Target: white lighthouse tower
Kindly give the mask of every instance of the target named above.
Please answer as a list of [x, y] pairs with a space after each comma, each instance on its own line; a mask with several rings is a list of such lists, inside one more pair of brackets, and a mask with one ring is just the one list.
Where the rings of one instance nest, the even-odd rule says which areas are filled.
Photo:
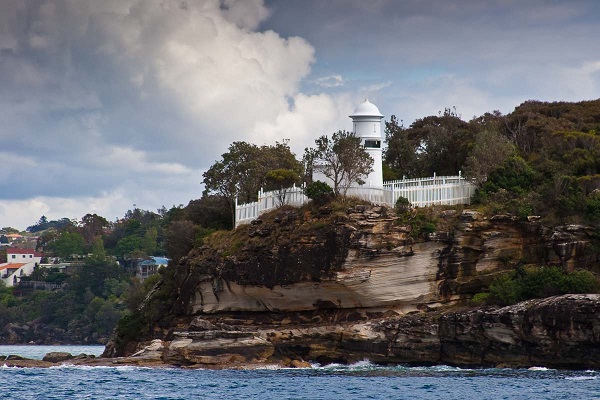
[[382, 159], [382, 146], [381, 121], [384, 116], [382, 115], [377, 107], [366, 99], [365, 101], [357, 106], [354, 112], [350, 117], [353, 121], [353, 131], [356, 136], [361, 138], [363, 146], [367, 152], [374, 160], [373, 166], [373, 170], [365, 179], [365, 187], [382, 188], [383, 184]]

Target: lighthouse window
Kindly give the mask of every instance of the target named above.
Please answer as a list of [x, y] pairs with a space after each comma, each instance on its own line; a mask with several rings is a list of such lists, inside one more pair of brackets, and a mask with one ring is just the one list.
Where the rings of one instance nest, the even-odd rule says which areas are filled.
[[381, 146], [381, 141], [377, 140], [365, 140], [364, 145], [365, 148], [380, 148]]

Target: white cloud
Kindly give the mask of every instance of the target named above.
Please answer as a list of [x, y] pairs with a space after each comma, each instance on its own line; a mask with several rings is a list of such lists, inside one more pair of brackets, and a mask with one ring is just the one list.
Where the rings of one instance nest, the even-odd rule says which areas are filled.
[[263, 21], [270, 15], [270, 11], [264, 6], [262, 0], [224, 0], [223, 3], [224, 7], [223, 14], [228, 21], [235, 23], [238, 27], [250, 30], [256, 29], [262, 21]]
[[317, 85], [328, 88], [335, 87], [339, 87], [344, 85], [344, 80], [342, 76], [338, 74], [334, 75], [332, 75], [324, 77], [318, 78], [316, 81]]
[[314, 58], [314, 47], [299, 37], [283, 38], [273, 31], [254, 31], [271, 14], [261, 0], [242, 1], [226, 0], [109, 0], [105, 1], [49, 0], [43, 3], [11, 3], [3, 7], [0, 19], [0, 45], [7, 56], [0, 59], [0, 105], [0, 120], [5, 128], [0, 134], [4, 150], [18, 166], [0, 180], [0, 225], [16, 225], [21, 228], [34, 222], [43, 214], [50, 218], [79, 218], [89, 211], [109, 216], [122, 215], [133, 203], [153, 209], [165, 205], [184, 203], [201, 195], [201, 173], [235, 140], [273, 144], [276, 140], [291, 139], [292, 144], [306, 142], [305, 135], [317, 130], [310, 140], [322, 133], [323, 118], [335, 117], [337, 111], [331, 100], [302, 96], [299, 92], [300, 82], [309, 74]]
[[351, 130], [351, 121], [348, 117], [357, 103], [348, 95], [341, 94], [336, 96], [324, 94], [309, 96], [299, 93], [294, 99], [294, 107], [287, 112], [279, 114], [273, 121], [257, 123], [254, 128], [254, 135], [263, 137], [267, 143], [291, 138], [290, 147], [298, 157], [302, 156], [304, 148], [314, 146], [314, 140], [324, 134], [329, 134], [342, 129]]
[[391, 81], [387, 81], [385, 82], [377, 83], [365, 86], [360, 88], [361, 93], [362, 92], [377, 92], [390, 86], [392, 83]]

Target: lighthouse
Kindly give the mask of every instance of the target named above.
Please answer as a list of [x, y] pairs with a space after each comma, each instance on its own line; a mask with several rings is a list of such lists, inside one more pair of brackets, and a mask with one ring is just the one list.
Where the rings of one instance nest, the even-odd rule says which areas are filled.
[[373, 166], [373, 171], [364, 179], [366, 187], [383, 188], [382, 155], [382, 144], [381, 121], [384, 116], [380, 113], [379, 109], [366, 98], [365, 101], [358, 105], [353, 114], [349, 116], [353, 122], [353, 131], [356, 137], [360, 137], [364, 148], [374, 161]]

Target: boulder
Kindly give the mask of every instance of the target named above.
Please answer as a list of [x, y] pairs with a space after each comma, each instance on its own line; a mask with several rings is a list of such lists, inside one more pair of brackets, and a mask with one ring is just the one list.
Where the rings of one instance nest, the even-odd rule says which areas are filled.
[[57, 363], [73, 359], [74, 358], [76, 358], [71, 354], [67, 352], [50, 352], [45, 355], [42, 359], [44, 361], [55, 363]]

